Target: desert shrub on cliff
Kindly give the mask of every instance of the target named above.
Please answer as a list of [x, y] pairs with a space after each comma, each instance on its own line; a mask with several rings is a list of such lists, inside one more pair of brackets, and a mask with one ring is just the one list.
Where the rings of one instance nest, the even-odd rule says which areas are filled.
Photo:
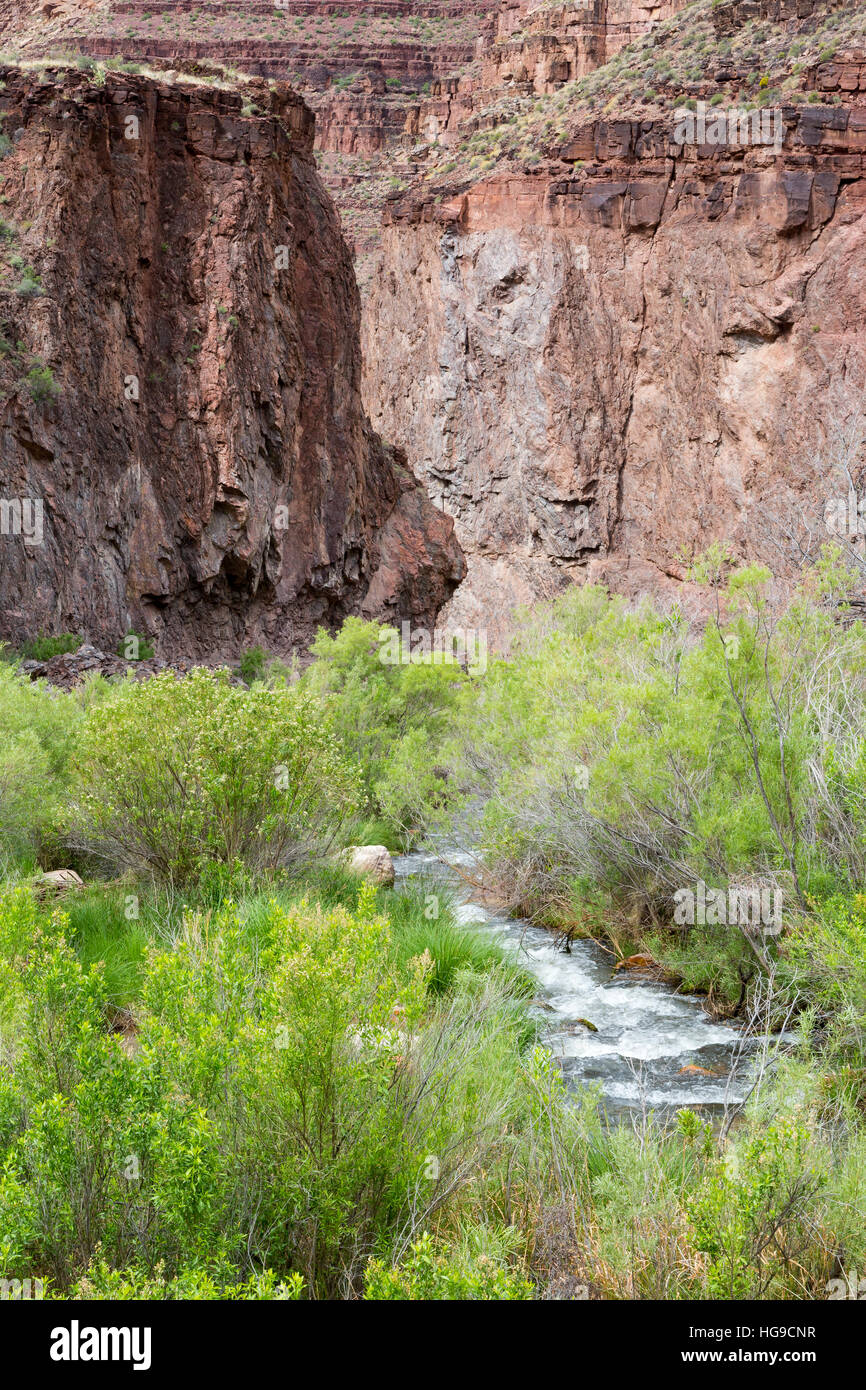
[[[61, 394], [61, 388], [49, 367], [36, 363], [27, 373], [24, 383], [33, 402], [37, 404], [52, 404]], [[28, 297], [42, 292], [40, 283], [26, 276], [16, 288], [16, 293]]]
[[70, 837], [74, 843], [112, 863], [141, 869], [162, 882], [184, 883], [194, 880], [208, 864], [246, 864], [255, 868], [274, 868], [326, 850], [357, 801], [356, 777], [315, 702], [295, 689], [236, 688], [227, 673], [197, 669], [182, 681], [169, 671], [141, 683], [130, 683], [103, 706], [88, 712], [76, 749], [77, 778], [70, 799]]

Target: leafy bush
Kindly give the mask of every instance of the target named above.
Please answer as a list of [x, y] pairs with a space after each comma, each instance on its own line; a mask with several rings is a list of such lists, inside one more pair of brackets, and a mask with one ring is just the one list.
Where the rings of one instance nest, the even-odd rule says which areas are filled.
[[[108, 1031], [109, 1005], [102, 968], [84, 966], [69, 947], [64, 914], [47, 918], [24, 889], [0, 895], [0, 981], [4, 1006], [4, 1051], [0, 1060], [0, 1274], [16, 1277], [36, 1263], [55, 1291], [81, 1297], [298, 1297], [301, 1275], [309, 1291], [328, 1296], [360, 1290], [370, 1256], [393, 1260], [484, 1168], [492, 1185], [499, 1160], [516, 1142], [504, 1138], [504, 1116], [520, 1127], [522, 1092], [515, 1028], [523, 1013], [490, 983], [477, 984], [439, 1005], [427, 1000], [428, 961], [396, 966], [387, 922], [376, 914], [368, 887], [355, 913], [301, 904], [288, 912], [273, 904], [262, 936], [251, 939], [232, 912], [188, 916], [175, 942], [149, 950], [136, 1030], [131, 1038]], [[236, 1290], [250, 1258], [267, 1273], [246, 1292]], [[508, 1180], [518, 1192], [514, 1157]]]
[[260, 646], [254, 646], [244, 653], [239, 664], [240, 675], [247, 684], [252, 684], [254, 680], [260, 680], [264, 678], [269, 654]]
[[62, 805], [75, 731], [82, 716], [82, 707], [79, 699], [25, 678], [12, 666], [0, 661], [0, 726], [4, 730], [0, 752], [0, 862], [34, 858], [57, 836], [62, 817]]
[[745, 1299], [773, 1296], [786, 1288], [790, 1264], [801, 1265], [802, 1255], [796, 1245], [806, 1248], [812, 1243], [810, 1227], [812, 1202], [826, 1176], [815, 1163], [814, 1146], [806, 1126], [788, 1114], [752, 1128], [709, 1168], [702, 1183], [688, 1203], [697, 1249], [710, 1256], [707, 1279], [710, 1298]]
[[488, 1256], [482, 1255], [472, 1262], [458, 1262], [436, 1252], [429, 1232], [425, 1232], [419, 1240], [412, 1245], [410, 1254], [399, 1266], [388, 1269], [379, 1261], [372, 1261], [367, 1271], [364, 1296], [368, 1300], [526, 1300], [532, 1298], [532, 1284], [524, 1277], [498, 1265]]
[[[27, 374], [26, 383], [33, 400], [38, 402], [53, 400], [60, 392], [49, 367], [33, 367]], [[18, 297], [28, 299], [43, 294], [43, 286], [34, 272], [28, 270], [14, 287], [14, 292]]]
[[142, 683], [129, 683], [117, 698], [87, 714], [77, 751], [78, 780], [72, 798], [72, 822], [75, 842], [113, 862], [146, 870], [161, 881], [190, 882], [209, 861], [275, 868], [327, 847], [356, 800], [356, 782], [336, 741], [311, 698], [290, 690], [240, 689], [231, 684], [228, 673], [198, 669], [182, 680], [168, 671]]
[[832, 1037], [827, 1039], [835, 1048], [852, 1055], [855, 1064], [860, 1062], [866, 1049], [866, 893], [836, 894], [823, 902], [816, 913], [798, 918], [782, 945], [780, 965], [781, 979], [791, 997], [801, 996], [827, 1020], [832, 1020]]
[[22, 644], [19, 650], [19, 655], [22, 660], [32, 659], [41, 662], [47, 661], [57, 655], [74, 652], [81, 646], [83, 640], [81, 636], [70, 633], [64, 633], [53, 636], [48, 636], [41, 633], [38, 637]]
[[155, 655], [154, 648], [151, 642], [143, 635], [134, 631], [130, 631], [120, 641], [117, 648], [117, 655], [126, 660], [131, 661], [149, 660]]
[[[51, 402], [58, 398], [61, 393], [61, 389], [55, 378], [49, 366], [34, 366], [29, 371], [26, 379], [28, 390], [33, 401], [37, 403]], [[41, 284], [26, 277], [16, 288], [16, 293], [28, 297], [41, 292]]]
[[389, 628], [348, 617], [336, 636], [320, 631], [311, 649], [316, 659], [302, 678], [302, 686], [328, 702], [336, 728], [351, 756], [361, 770], [368, 814], [384, 817], [398, 833], [410, 835], [417, 827], [424, 808], [442, 799], [446, 788], [434, 758], [437, 747], [448, 734], [466, 678], [459, 666], [416, 658], [403, 664], [381, 661]]

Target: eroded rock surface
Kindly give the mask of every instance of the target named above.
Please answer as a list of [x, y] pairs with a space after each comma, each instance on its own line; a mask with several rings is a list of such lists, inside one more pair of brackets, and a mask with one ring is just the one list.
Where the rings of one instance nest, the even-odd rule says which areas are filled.
[[244, 95], [111, 73], [101, 86], [74, 72], [47, 71], [40, 79], [10, 68], [1, 73], [0, 112], [11, 148], [3, 162], [3, 273], [0, 279], [0, 497], [7, 502], [0, 544], [3, 601], [0, 636], [16, 641], [40, 631], [78, 631], [111, 651], [130, 628], [154, 639], [161, 658], [231, 658], [252, 642], [286, 653], [349, 612], [429, 623], [464, 573], [450, 518], [431, 505], [401, 456], [374, 435], [360, 405], [359, 299], [348, 251], [312, 158], [313, 115], [289, 88], [246, 87]]
[[[787, 522], [800, 512], [814, 516], [840, 480], [830, 478], [826, 443], [842, 393], [855, 404], [866, 376], [866, 104], [856, 96], [850, 109], [814, 105], [786, 113], [784, 148], [684, 146], [672, 143], [672, 123], [623, 122], [589, 125], [541, 169], [391, 203], [381, 271], [365, 312], [366, 400], [375, 425], [403, 445], [427, 478], [432, 496], [454, 517], [471, 572], [448, 611], [451, 621], [487, 626], [493, 640], [510, 604], [552, 594], [571, 580], [601, 579], [628, 593], [679, 587], [689, 556], [715, 538], [730, 541], [738, 555], [778, 560]], [[397, 371], [404, 361], [413, 363], [411, 380]]]

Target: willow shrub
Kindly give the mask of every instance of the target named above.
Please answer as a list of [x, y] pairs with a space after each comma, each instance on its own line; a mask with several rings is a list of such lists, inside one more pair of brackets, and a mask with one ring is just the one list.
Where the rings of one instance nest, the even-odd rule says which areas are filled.
[[433, 1221], [441, 1222], [468, 1187], [490, 1184], [527, 1107], [521, 1059], [526, 1012], [494, 975], [465, 977], [446, 1000], [429, 995], [430, 956], [400, 963], [371, 889], [363, 889], [357, 909], [272, 906], [258, 933], [246, 932], [232, 911], [189, 915], [175, 942], [148, 952], [136, 1032], [125, 1038], [108, 1030], [107, 987], [99, 964], [86, 968], [69, 947], [65, 914], [46, 915], [23, 888], [0, 896], [0, 994], [4, 1007], [0, 1081], [0, 1276], [43, 1276], [57, 1292], [149, 1288], [165, 1285], [166, 1296], [207, 1296], [183, 1288], [237, 1289], [253, 1269], [291, 1290], [302, 1276], [308, 1294], [326, 1296], [359, 1292], [370, 1257], [396, 1261]]
[[192, 882], [209, 864], [246, 865], [254, 869], [274, 868], [326, 849], [357, 802], [357, 780], [317, 701], [295, 689], [242, 688], [231, 683], [228, 672], [198, 668], [182, 680], [170, 672], [123, 687], [113, 699], [87, 713], [76, 748], [77, 779], [71, 798], [71, 834], [79, 845], [113, 863], [147, 871], [160, 882]]
[[702, 878], [712, 887], [769, 878], [785, 886], [790, 904], [866, 878], [866, 797], [862, 796], [866, 699], [866, 630], [843, 613], [845, 577], [831, 556], [786, 603], [776, 599], [769, 573], [755, 569], [712, 579], [708, 590], [712, 618], [697, 631], [678, 610], [663, 614], [647, 603], [635, 610], [597, 588], [574, 589], [528, 617], [509, 661], [492, 665], [467, 713], [453, 767], [463, 787], [483, 799], [485, 848], [518, 901], [567, 903], [575, 879], [622, 893], [669, 920], [674, 892]]
[[22, 676], [14, 665], [0, 659], [0, 728], [3, 734], [0, 749], [0, 865], [12, 866], [16, 860], [32, 860], [55, 840], [76, 727], [82, 718], [87, 693], [68, 694]]
[[381, 660], [390, 648], [383, 640], [392, 629], [349, 616], [334, 637], [321, 629], [311, 649], [315, 660], [302, 677], [301, 686], [327, 703], [334, 725], [363, 779], [366, 814], [383, 817], [397, 835], [409, 835], [421, 825], [424, 811], [443, 796], [442, 776], [436, 769], [436, 753], [450, 733], [462, 688], [469, 680], [458, 665], [416, 656], [402, 663]]

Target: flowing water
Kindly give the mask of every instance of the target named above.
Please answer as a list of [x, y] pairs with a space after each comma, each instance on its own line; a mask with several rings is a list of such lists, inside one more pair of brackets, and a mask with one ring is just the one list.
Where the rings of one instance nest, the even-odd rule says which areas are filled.
[[625, 970], [615, 972], [612, 961], [594, 941], [574, 941], [569, 954], [556, 947], [553, 934], [528, 922], [491, 911], [471, 900], [471, 892], [456, 870], [477, 868], [477, 859], [462, 849], [449, 849], [440, 856], [420, 850], [395, 858], [396, 885], [416, 877], [435, 891], [435, 884], [445, 884], [454, 898], [458, 920], [510, 947], [539, 984], [534, 1006], [543, 1023], [543, 1039], [557, 1055], [568, 1085], [575, 1090], [588, 1084], [601, 1085], [603, 1107], [611, 1120], [645, 1110], [667, 1115], [681, 1107], [697, 1107], [714, 1114], [743, 1099], [750, 1087], [751, 1056], [759, 1040], [747, 1037], [736, 1024], [711, 1021], [697, 996], [675, 993], [670, 986], [649, 981]]

